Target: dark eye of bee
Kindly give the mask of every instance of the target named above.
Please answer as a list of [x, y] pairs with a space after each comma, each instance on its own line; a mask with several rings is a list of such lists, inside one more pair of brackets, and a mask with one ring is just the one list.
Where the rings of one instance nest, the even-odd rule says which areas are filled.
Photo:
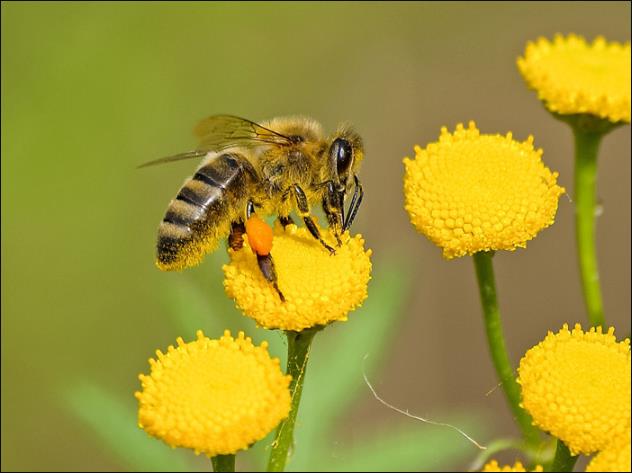
[[337, 169], [338, 175], [344, 174], [348, 170], [350, 165], [352, 161], [352, 147], [350, 143], [346, 140], [341, 138], [337, 138], [332, 144], [331, 149], [331, 154], [336, 158]]
[[225, 161], [231, 169], [236, 169], [239, 165], [238, 161], [232, 155], [228, 154], [227, 153]]

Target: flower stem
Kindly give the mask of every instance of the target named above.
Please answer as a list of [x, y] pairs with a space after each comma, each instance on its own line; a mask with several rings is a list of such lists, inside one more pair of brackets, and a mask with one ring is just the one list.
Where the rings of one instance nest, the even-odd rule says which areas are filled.
[[552, 463], [550, 468], [546, 471], [559, 472], [569, 472], [573, 471], [574, 466], [579, 456], [572, 456], [568, 448], [562, 441], [558, 439], [557, 444], [555, 456]]
[[604, 325], [604, 317], [597, 261], [595, 241], [596, 180], [597, 158], [598, 150], [603, 134], [599, 132], [587, 131], [577, 126], [573, 126], [575, 141], [575, 199], [576, 235], [578, 255], [584, 298], [588, 313], [589, 322], [594, 326]]
[[488, 343], [493, 363], [510, 407], [525, 440], [529, 444], [534, 444], [540, 441], [539, 431], [532, 425], [532, 420], [528, 413], [519, 406], [520, 400], [520, 389], [515, 378], [514, 371], [511, 365], [504, 341], [501, 318], [497, 302], [493, 267], [492, 260], [493, 252], [477, 252], [473, 257], [475, 265], [484, 317]]
[[287, 373], [293, 377], [290, 384], [291, 404], [289, 416], [278, 426], [275, 439], [272, 445], [268, 466], [268, 472], [279, 472], [284, 471], [289, 451], [293, 445], [293, 435], [294, 427], [299, 407], [310, 348], [312, 340], [318, 329], [313, 328], [304, 330], [300, 332], [286, 331], [288, 346]]
[[214, 472], [235, 472], [235, 454], [229, 454], [227, 455], [217, 455], [211, 458], [212, 463]]

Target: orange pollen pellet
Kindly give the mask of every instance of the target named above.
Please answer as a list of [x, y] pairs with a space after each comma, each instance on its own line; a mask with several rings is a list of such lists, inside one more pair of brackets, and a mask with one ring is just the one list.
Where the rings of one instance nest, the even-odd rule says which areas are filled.
[[256, 215], [254, 213], [247, 221], [245, 225], [249, 243], [251, 248], [256, 255], [265, 256], [269, 254], [272, 248], [272, 243], [273, 235], [272, 228], [264, 221]]

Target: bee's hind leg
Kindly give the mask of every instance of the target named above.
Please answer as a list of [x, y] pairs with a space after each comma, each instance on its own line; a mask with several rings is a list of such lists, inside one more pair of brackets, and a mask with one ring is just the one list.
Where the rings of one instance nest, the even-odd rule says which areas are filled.
[[277, 281], [277, 277], [273, 260], [271, 254], [263, 255], [256, 254], [259, 267], [266, 280], [270, 282], [278, 294], [282, 302], [285, 302], [285, 298], [278, 286]]
[[323, 240], [319, 230], [310, 214], [307, 198], [302, 188], [295, 183], [292, 187], [295, 197], [299, 213], [308, 229], [314, 238], [315, 238], [329, 251], [332, 256], [336, 251]]
[[245, 225], [241, 219], [231, 223], [231, 228], [230, 233], [228, 239], [228, 246], [235, 251], [240, 250], [243, 246], [243, 236], [246, 231]]
[[[257, 217], [255, 213], [255, 207], [252, 201], [248, 201], [246, 210], [246, 214], [248, 221], [248, 227], [242, 223], [243, 231], [240, 236], [243, 246], [243, 233], [249, 234], [249, 240], [251, 247], [257, 258], [258, 265], [262, 274], [268, 282], [270, 282], [278, 294], [282, 302], [285, 302], [285, 298], [280, 290], [278, 286], [274, 262], [270, 253], [271, 241], [272, 235], [267, 224], [261, 220], [257, 218], [260, 223], [252, 225], [251, 220], [252, 216]], [[270, 231], [267, 235], [262, 229]], [[232, 226], [231, 228], [231, 237], [232, 235]]]

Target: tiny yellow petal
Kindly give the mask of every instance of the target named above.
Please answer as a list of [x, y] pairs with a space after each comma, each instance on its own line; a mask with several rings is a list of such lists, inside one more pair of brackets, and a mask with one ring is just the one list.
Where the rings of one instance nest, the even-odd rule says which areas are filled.
[[[513, 466], [506, 465], [501, 467], [496, 460], [492, 460], [485, 465], [482, 471], [485, 472], [527, 472], [523, 465], [520, 461], [516, 461]], [[540, 465], [537, 465], [534, 470], [530, 471], [537, 472], [542, 472], [544, 468]]]
[[278, 286], [285, 298], [284, 303], [273, 287], [263, 276], [257, 262], [257, 258], [250, 249], [246, 235], [243, 249], [230, 252], [231, 262], [224, 266], [225, 279], [224, 284], [226, 291], [245, 315], [254, 319], [258, 325], [266, 328], [298, 331], [319, 325], [325, 325], [335, 321], [345, 321], [350, 311], [360, 306], [367, 296], [367, 287], [371, 271], [370, 250], [364, 250], [364, 241], [359, 234], [351, 238], [347, 232], [341, 236], [342, 245], [338, 247], [330, 231], [321, 228], [322, 237], [337, 251], [333, 256], [305, 229], [290, 224], [284, 229], [279, 225], [275, 225], [272, 253], [278, 281]]
[[586, 468], [586, 472], [627, 472], [631, 471], [631, 458], [632, 454], [630, 428], [628, 427], [626, 434], [614, 440], [611, 444], [607, 446], [593, 458]]
[[614, 122], [630, 123], [631, 57], [630, 43], [607, 42], [603, 37], [597, 37], [591, 45], [582, 37], [571, 34], [567, 36], [557, 35], [552, 42], [544, 38], [527, 44], [524, 56], [517, 59], [517, 65], [528, 86], [538, 92], [539, 98], [550, 111], [562, 114], [589, 114]]
[[418, 230], [443, 250], [443, 256], [448, 259], [473, 254], [480, 251], [511, 250], [522, 247], [541, 230], [552, 224], [557, 210], [558, 198], [565, 190], [556, 183], [558, 174], [550, 171], [541, 161], [542, 151], [534, 149], [532, 138], [522, 142], [514, 141], [511, 135], [481, 135], [474, 122], [470, 122], [467, 129], [460, 123], [452, 135], [443, 127], [438, 143], [429, 143], [425, 149], [417, 147], [415, 160], [404, 158], [405, 171], [404, 182], [405, 207], [413, 224]]
[[617, 343], [613, 327], [604, 334], [601, 327], [584, 332], [578, 323], [571, 332], [566, 324], [557, 334], [549, 332], [545, 339], [527, 352], [520, 362], [518, 382], [522, 390], [522, 406], [533, 416], [534, 424], [561, 440], [568, 446], [572, 454], [589, 454], [603, 449], [615, 438], [625, 434], [630, 428], [631, 365], [629, 339]]
[[288, 414], [290, 406], [289, 377], [281, 372], [278, 359], [270, 359], [266, 343], [256, 347], [241, 331], [235, 340], [227, 330], [219, 340], [210, 340], [199, 330], [196, 340], [188, 343], [179, 338], [177, 347], [169, 347], [166, 355], [159, 354], [159, 360], [150, 360], [151, 375], [140, 375], [142, 390], [135, 395], [139, 402], [139, 426], [149, 434], [163, 440], [172, 447], [185, 447], [210, 456], [221, 454], [233, 454], [266, 436]]

